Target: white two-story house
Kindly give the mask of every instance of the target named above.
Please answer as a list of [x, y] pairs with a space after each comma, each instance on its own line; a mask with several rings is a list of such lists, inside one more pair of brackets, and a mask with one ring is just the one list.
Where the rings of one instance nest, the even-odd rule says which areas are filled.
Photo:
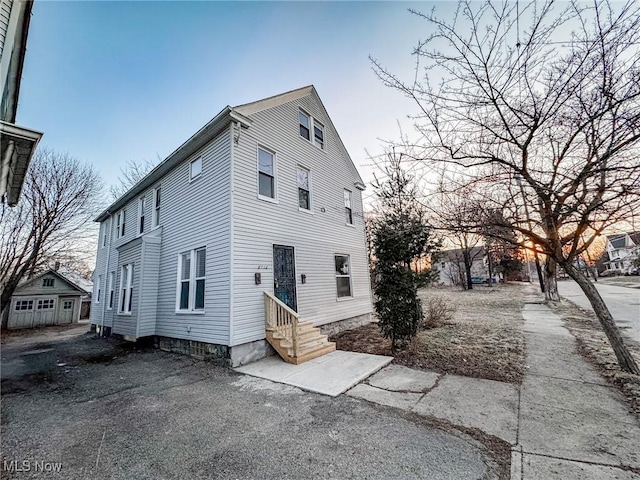
[[306, 87], [237, 107], [226, 107], [95, 220], [101, 224], [90, 321], [98, 332], [119, 334], [130, 340], [153, 337], [159, 347], [198, 356], [225, 358], [234, 366], [268, 355], [267, 337], [280, 354], [309, 358], [334, 349], [322, 334], [369, 321], [372, 312], [361, 193], [365, 186], [313, 86]]

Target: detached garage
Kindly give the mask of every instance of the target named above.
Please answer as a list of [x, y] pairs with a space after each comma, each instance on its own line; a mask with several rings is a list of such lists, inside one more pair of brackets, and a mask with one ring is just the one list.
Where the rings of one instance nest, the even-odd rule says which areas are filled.
[[19, 329], [73, 323], [79, 320], [82, 301], [82, 297], [89, 293], [57, 271], [49, 270], [42, 274], [27, 281], [18, 286], [12, 297], [8, 323], [8, 329]]

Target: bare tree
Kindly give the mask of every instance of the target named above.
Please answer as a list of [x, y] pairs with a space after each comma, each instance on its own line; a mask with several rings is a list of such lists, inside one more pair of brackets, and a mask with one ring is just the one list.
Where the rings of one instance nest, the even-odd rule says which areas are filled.
[[0, 227], [0, 301], [3, 329], [7, 327], [10, 299], [18, 283], [59, 261], [64, 262], [76, 257], [85, 249], [94, 250], [91, 220], [99, 208], [98, 201], [101, 185], [98, 175], [90, 165], [84, 164], [66, 154], [57, 153], [50, 150], [37, 150], [29, 167], [20, 201], [15, 208], [5, 211]]
[[[421, 113], [416, 121], [420, 139], [404, 147], [416, 158], [445, 165], [459, 175], [463, 171], [466, 179], [460, 187], [484, 193], [483, 206], [501, 209], [519, 237], [531, 238], [536, 251], [547, 258], [547, 279], [558, 264], [578, 283], [590, 301], [615, 352], [620, 367], [627, 372], [640, 374], [610, 313], [592, 282], [574, 265], [577, 258], [605, 229], [622, 220], [631, 220], [640, 206], [640, 53], [640, 6], [633, 2], [556, 3], [551, 1], [522, 4], [461, 1], [451, 22], [430, 13], [413, 12], [426, 20], [430, 34], [414, 51], [419, 66], [425, 61], [424, 75], [405, 83], [373, 60], [375, 72], [386, 83], [414, 99]], [[558, 300], [557, 292], [547, 287], [546, 298]], [[518, 188], [516, 178], [522, 178], [522, 189]], [[525, 204], [530, 214], [521, 215]]]
[[111, 199], [114, 201], [118, 199], [143, 178], [162, 160], [159, 156], [156, 163], [146, 159], [140, 162], [129, 160], [124, 167], [120, 167], [120, 174], [117, 183], [110, 186], [109, 192], [110, 190]]

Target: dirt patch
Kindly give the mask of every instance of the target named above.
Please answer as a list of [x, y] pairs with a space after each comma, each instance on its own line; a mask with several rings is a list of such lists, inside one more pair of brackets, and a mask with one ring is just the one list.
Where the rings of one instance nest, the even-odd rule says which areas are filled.
[[[482, 286], [470, 291], [462, 291], [457, 288], [437, 288], [420, 290], [420, 296], [425, 306], [430, 298], [438, 297], [457, 308], [453, 318], [439, 327], [421, 331], [409, 346], [395, 354], [394, 363], [418, 369], [521, 384], [524, 373], [524, 358], [525, 344], [522, 332], [522, 319], [521, 312], [524, 305], [524, 294], [519, 285]], [[391, 342], [381, 337], [377, 324], [373, 323], [335, 335], [330, 340], [336, 342], [338, 349], [374, 354], [391, 355]]]
[[[603, 376], [618, 388], [625, 398], [632, 412], [640, 419], [640, 376], [630, 374], [620, 371], [615, 355], [601, 326], [594, 313], [581, 308], [568, 301], [564, 301], [560, 304], [550, 304], [551, 308], [565, 321], [566, 325], [578, 342], [578, 351], [591, 363], [596, 366]], [[633, 357], [640, 365], [640, 344], [627, 338], [626, 342]]]

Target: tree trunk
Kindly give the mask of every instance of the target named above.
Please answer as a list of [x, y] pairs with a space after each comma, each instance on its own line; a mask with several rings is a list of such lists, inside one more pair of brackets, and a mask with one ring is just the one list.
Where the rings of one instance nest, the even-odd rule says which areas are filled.
[[542, 269], [540, 263], [539, 259], [537, 254], [535, 254], [535, 264], [541, 291], [543, 293], [545, 293], [545, 286]]
[[465, 266], [466, 282], [467, 284], [466, 289], [470, 290], [473, 289], [473, 284], [471, 278], [471, 263], [470, 254], [469, 250], [465, 248], [463, 252], [464, 266]]
[[545, 285], [545, 299], [549, 301], [559, 302], [560, 298], [557, 287], [556, 270], [557, 266], [556, 261], [548, 257], [545, 263], [544, 273], [545, 279], [544, 283]]
[[640, 376], [640, 369], [629, 351], [619, 330], [610, 312], [596, 288], [582, 272], [573, 265], [569, 264], [564, 266], [564, 268], [571, 278], [577, 282], [590, 302], [595, 313], [613, 349], [620, 367], [623, 371]]

